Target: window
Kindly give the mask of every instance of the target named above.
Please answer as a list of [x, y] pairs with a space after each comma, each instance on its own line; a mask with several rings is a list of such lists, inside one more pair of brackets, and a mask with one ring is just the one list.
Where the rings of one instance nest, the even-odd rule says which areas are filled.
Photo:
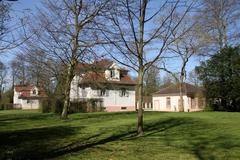
[[166, 99], [166, 106], [169, 110], [171, 107], [171, 99], [172, 98], [168, 97]]
[[108, 92], [105, 88], [103, 88], [99, 90], [98, 93], [99, 96], [108, 96], [109, 93]]
[[105, 89], [101, 89], [100, 92], [100, 96], [104, 96], [106, 93]]
[[120, 92], [120, 96], [123, 97], [129, 96], [128, 95], [128, 93], [126, 89], [124, 88], [122, 88]]
[[199, 98], [199, 103], [198, 101], [199, 105], [199, 109], [200, 107], [201, 109], [204, 108], [204, 99], [203, 98]]
[[196, 109], [196, 99], [194, 98], [190, 99], [192, 100], [192, 106], [191, 107], [192, 109]]
[[27, 100], [27, 104], [31, 103], [35, 103], [34, 102], [33, 100]]
[[128, 108], [126, 107], [121, 107], [121, 110], [126, 110]]
[[82, 88], [80, 89], [85, 90], [85, 85], [79, 84], [79, 86], [78, 84], [79, 88]]
[[[180, 111], [181, 107], [181, 99], [178, 99], [178, 108]], [[184, 108], [184, 99], [182, 99], [183, 106]]]
[[111, 74], [111, 78], [114, 78], [115, 76], [115, 71], [113, 70], [110, 71]]

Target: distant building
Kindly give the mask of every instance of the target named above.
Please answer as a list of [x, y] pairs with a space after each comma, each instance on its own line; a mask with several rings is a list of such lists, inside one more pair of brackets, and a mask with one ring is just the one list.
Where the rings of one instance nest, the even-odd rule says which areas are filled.
[[135, 87], [136, 83], [131, 78], [128, 74], [128, 70], [120, 67], [119, 65], [112, 61], [107, 59], [102, 59], [104, 60], [97, 61], [91, 64], [79, 64], [77, 68], [76, 74], [71, 84], [70, 97], [71, 102], [91, 101], [97, 106], [103, 107], [104, 111], [110, 112], [125, 111], [136, 111], [135, 104]]
[[43, 89], [39, 88], [35, 86], [15, 86], [14, 89], [14, 95], [13, 100], [14, 108], [23, 109], [39, 109], [40, 107], [40, 100], [47, 97]]
[[[179, 112], [179, 111], [181, 104], [179, 92], [179, 85], [176, 85], [172, 84], [167, 87], [165, 87], [161, 89], [157, 92], [153, 94], [152, 103], [153, 101], [153, 111], [160, 111], [175, 112]], [[204, 94], [204, 89], [201, 87], [195, 86], [184, 82], [183, 87], [183, 95], [184, 111], [187, 112], [200, 111], [204, 109], [206, 104], [205, 102], [206, 100]]]
[[[152, 111], [152, 106], [153, 108], [152, 103], [152, 96], [143, 96], [142, 98], [143, 110], [146, 111]], [[138, 100], [138, 96], [136, 96], [136, 102], [137, 110], [139, 107]]]

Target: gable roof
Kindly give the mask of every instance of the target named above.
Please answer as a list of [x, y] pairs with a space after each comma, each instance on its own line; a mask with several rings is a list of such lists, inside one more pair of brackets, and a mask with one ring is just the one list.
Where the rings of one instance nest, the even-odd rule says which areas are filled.
[[81, 77], [82, 79], [80, 83], [82, 84], [87, 83], [97, 83], [95, 82], [102, 83], [121, 84], [132, 85], [136, 85], [136, 83], [128, 74], [128, 70], [119, 67], [120, 73], [120, 79], [119, 81], [113, 80], [107, 80], [105, 76], [105, 70], [109, 69], [113, 66], [114, 62], [108, 59], [101, 59], [103, 60], [96, 61], [91, 64], [86, 63], [82, 63], [78, 64], [76, 72], [83, 75]]
[[[20, 92], [19, 97], [17, 98], [26, 99], [35, 99], [42, 98], [46, 98], [47, 96], [44, 90], [45, 89], [39, 88], [35, 86], [16, 86], [14, 87], [16, 92]], [[38, 89], [38, 94], [36, 95], [31, 95], [31, 92], [35, 87]]]
[[[179, 94], [179, 84], [170, 84], [170, 85], [161, 89], [153, 94], [154, 95], [162, 95], [175, 94]], [[195, 94], [201, 92], [202, 92], [205, 90], [201, 87], [195, 86], [191, 84], [185, 83], [183, 83], [182, 93], [183, 91], [183, 93], [188, 95], [191, 94]]]
[[101, 70], [101, 71], [105, 70], [110, 67], [113, 63], [114, 62], [108, 59], [101, 59], [103, 60], [95, 61], [91, 64], [87, 63], [79, 63], [76, 68], [76, 72], [81, 73], [83, 73], [89, 71], [97, 71]]
[[16, 86], [14, 87], [17, 92], [22, 91], [31, 91], [33, 88], [33, 86]]
[[122, 74], [120, 77], [120, 81], [108, 80], [105, 78], [105, 73], [103, 72], [89, 72], [87, 73], [83, 76], [81, 81], [80, 84], [91, 83], [97, 83], [95, 82], [101, 83], [105, 83], [118, 84], [135, 85], [136, 85], [136, 82], [133, 80], [132, 80], [130, 76], [126, 74]]

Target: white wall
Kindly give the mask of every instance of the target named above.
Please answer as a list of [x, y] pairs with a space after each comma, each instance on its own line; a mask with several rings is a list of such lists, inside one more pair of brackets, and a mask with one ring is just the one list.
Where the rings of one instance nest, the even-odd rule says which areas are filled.
[[128, 106], [135, 107], [135, 90], [125, 90], [128, 92], [127, 96], [125, 96], [121, 97], [120, 94], [121, 90], [119, 89], [113, 90], [115, 89], [106, 90], [106, 92], [108, 92], [106, 96], [99, 96], [98, 94], [98, 90], [94, 90], [89, 87], [87, 87], [84, 89], [83, 89], [78, 86], [80, 78], [77, 76], [75, 76], [71, 84], [70, 96], [70, 100], [72, 101], [76, 100], [77, 101], [82, 98], [90, 99], [93, 98], [98, 98], [103, 100], [103, 103], [104, 107], [112, 107], [117, 106], [115, 107]]
[[21, 104], [21, 99], [18, 98], [20, 94], [20, 92], [16, 92], [15, 88], [14, 91], [14, 95], [13, 100], [13, 104]]
[[16, 108], [29, 109], [39, 109], [40, 107], [40, 105], [39, 100], [30, 100], [22, 99], [18, 98], [21, 92], [16, 92], [15, 88], [14, 91], [13, 103]]
[[22, 103], [21, 102], [22, 106], [22, 109], [39, 109], [40, 107], [39, 100], [29, 100], [21, 99]]
[[[154, 96], [153, 99], [153, 110], [156, 111], [168, 111], [177, 112], [179, 111], [179, 107], [177, 106], [179, 106], [178, 101], [179, 103], [180, 96], [157, 96], [159, 97]], [[189, 97], [185, 96], [183, 96], [184, 102], [184, 111], [187, 112], [189, 108], [190, 111], [190, 106], [191, 102]], [[171, 107], [169, 110], [166, 106], [166, 98], [169, 97], [170, 97], [171, 103]]]

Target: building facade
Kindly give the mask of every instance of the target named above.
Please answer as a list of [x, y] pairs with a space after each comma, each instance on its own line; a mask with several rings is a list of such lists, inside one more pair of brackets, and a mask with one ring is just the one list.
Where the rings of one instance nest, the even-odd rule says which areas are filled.
[[106, 59], [102, 59], [104, 60], [97, 61], [91, 64], [79, 64], [77, 68], [76, 74], [71, 84], [70, 97], [71, 102], [88, 101], [92, 100], [92, 101], [96, 102], [96, 105], [103, 107], [104, 111], [110, 112], [127, 111], [132, 111], [136, 110], [135, 105], [135, 87], [136, 83], [131, 78], [128, 74], [127, 70], [122, 68], [118, 65], [112, 61]]
[[41, 89], [35, 86], [16, 86], [14, 87], [14, 91], [13, 102], [14, 108], [19, 109], [39, 109], [40, 107], [40, 100], [47, 97], [43, 89]]
[[[153, 106], [153, 111], [158, 111], [175, 112], [179, 112], [180, 110], [181, 104], [179, 90], [179, 86], [177, 85], [172, 84], [169, 86], [161, 89], [157, 92], [153, 94], [152, 102]], [[206, 104], [206, 100], [204, 94], [204, 89], [190, 84], [184, 83], [183, 86], [183, 100], [184, 112], [189, 112], [200, 111], [204, 109]]]

